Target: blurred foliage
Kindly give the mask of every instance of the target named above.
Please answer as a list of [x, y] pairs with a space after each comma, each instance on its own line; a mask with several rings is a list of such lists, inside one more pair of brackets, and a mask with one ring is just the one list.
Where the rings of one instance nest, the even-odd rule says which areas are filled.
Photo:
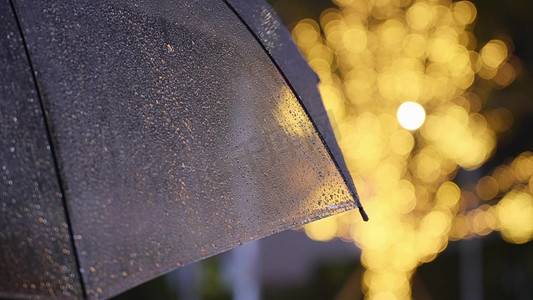
[[[161, 276], [136, 287], [114, 297], [112, 299], [119, 300], [123, 299], [132, 300], [157, 299], [181, 299], [188, 300], [189, 296], [195, 299], [212, 300], [217, 300], [232, 299], [232, 294], [230, 288], [225, 281], [223, 277], [225, 273], [222, 266], [222, 262], [220, 255], [208, 258], [184, 268], [189, 268], [188, 272], [178, 274], [176, 272]], [[181, 278], [176, 278], [180, 276], [187, 276], [187, 279]], [[190, 286], [183, 286], [183, 284], [189, 284]]]
[[167, 283], [164, 277], [161, 276], [136, 287], [118, 295], [112, 298], [116, 300], [133, 300], [156, 299], [178, 299], [178, 295], [174, 291]]
[[355, 276], [356, 281], [360, 281], [362, 272], [360, 265], [355, 263], [331, 263], [324, 264], [317, 268], [314, 273], [315, 275], [307, 285], [303, 286], [293, 286], [282, 289], [264, 289], [261, 298], [267, 300], [288, 299], [362, 299], [363, 296], [359, 288], [349, 290], [345, 289], [352, 286], [350, 279]]

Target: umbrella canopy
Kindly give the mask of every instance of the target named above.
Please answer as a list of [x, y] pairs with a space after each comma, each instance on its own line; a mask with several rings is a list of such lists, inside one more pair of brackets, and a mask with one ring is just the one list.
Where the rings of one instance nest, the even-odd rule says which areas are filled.
[[38, 1], [0, 0], [0, 121], [0, 166], [3, 180], [0, 192], [0, 297], [63, 296], [96, 298], [109, 297], [178, 267], [279, 231], [360, 206], [355, 190], [316, 89], [318, 79], [305, 63], [285, 30], [267, 5], [261, 1], [147, 1]]

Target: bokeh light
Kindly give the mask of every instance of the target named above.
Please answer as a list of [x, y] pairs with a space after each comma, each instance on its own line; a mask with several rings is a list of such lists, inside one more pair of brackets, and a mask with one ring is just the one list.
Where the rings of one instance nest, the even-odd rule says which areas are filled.
[[503, 237], [510, 242], [520, 244], [530, 241], [533, 236], [533, 200], [530, 194], [518, 191], [514, 191], [505, 196], [499, 203], [496, 210], [500, 228]]
[[312, 239], [324, 241], [337, 237], [353, 240], [362, 250], [361, 261], [366, 270], [363, 277], [362, 288], [369, 299], [411, 299], [410, 281], [418, 266], [432, 260], [447, 247], [449, 241], [487, 235], [495, 230], [500, 231], [504, 239], [513, 243], [523, 243], [533, 239], [533, 203], [532, 192], [533, 154], [528, 152], [480, 177], [474, 187], [466, 188], [455, 177], [459, 169], [476, 170], [494, 154], [499, 135], [510, 128], [513, 122], [512, 114], [504, 108], [486, 107], [487, 97], [493, 89], [500, 89], [512, 83], [520, 70], [519, 63], [510, 50], [510, 39], [502, 37], [479, 44], [472, 31], [478, 11], [470, 1], [426, 0], [397, 0], [377, 1], [355, 0], [334, 0], [338, 7], [325, 10], [317, 21], [309, 19], [301, 20], [292, 31], [294, 40], [321, 80], [319, 87], [329, 117], [336, 121], [334, 130], [371, 222], [365, 224], [352, 212], [307, 225], [304, 230]]
[[424, 108], [420, 104], [412, 102], [404, 102], [399, 106], [397, 113], [397, 117], [400, 125], [406, 129], [410, 130], [414, 130], [419, 128], [424, 122], [426, 114]]

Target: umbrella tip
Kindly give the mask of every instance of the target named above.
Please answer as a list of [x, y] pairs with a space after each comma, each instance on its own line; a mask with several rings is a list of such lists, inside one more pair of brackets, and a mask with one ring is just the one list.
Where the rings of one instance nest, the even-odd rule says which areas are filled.
[[370, 219], [369, 218], [364, 209], [362, 209], [364, 208], [360, 206], [359, 209], [359, 211], [361, 215], [363, 220], [366, 222]]

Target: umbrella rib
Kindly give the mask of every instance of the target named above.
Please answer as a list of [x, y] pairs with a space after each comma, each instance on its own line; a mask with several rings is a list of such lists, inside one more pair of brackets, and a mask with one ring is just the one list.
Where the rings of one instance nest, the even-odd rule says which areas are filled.
[[349, 180], [342, 170], [339, 163], [326, 142], [326, 141], [318, 127], [313, 120], [309, 111], [302, 101], [294, 86], [286, 75], [281, 67], [274, 58], [272, 53], [267, 49], [265, 44], [261, 40], [251, 26], [228, 0], [223, 0], [232, 12], [237, 16], [260, 45], [268, 56], [293, 93], [295, 95], [306, 114], [321, 141], [344, 181], [357, 206], [363, 220], [368, 222], [369, 218], [362, 205], [360, 202], [352, 180]]
[[84, 281], [82, 276], [78, 250], [75, 243], [72, 225], [68, 212], [65, 190], [61, 178], [60, 170], [58, 162], [58, 159], [52, 137], [52, 125], [50, 120], [49, 122], [48, 114], [43, 100], [42, 93], [39, 86], [34, 66], [32, 62], [31, 57], [25, 37], [19, 15], [13, 0], [9, 0], [10, 5], [15, 17], [18, 30], [20, 34], [25, 53], [31, 73], [32, 78], [42, 114], [45, 125], [46, 137], [49, 144], [53, 162], [53, 167], [56, 174], [63, 204], [65, 215], [65, 219], [68, 226], [68, 230], [71, 244], [74, 250], [74, 257], [76, 266], [76, 270], [78, 274], [83, 298], [86, 299], [87, 297]]

